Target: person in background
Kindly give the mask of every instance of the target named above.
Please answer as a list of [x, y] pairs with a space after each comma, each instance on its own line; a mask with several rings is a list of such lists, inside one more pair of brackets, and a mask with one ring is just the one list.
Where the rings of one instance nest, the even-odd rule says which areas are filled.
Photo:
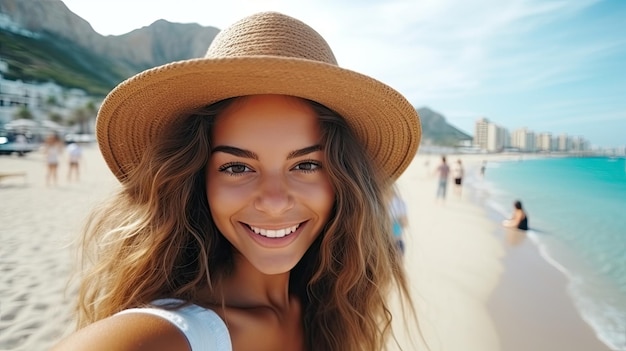
[[77, 183], [79, 180], [79, 169], [80, 163], [82, 156], [82, 149], [79, 144], [72, 142], [67, 146], [67, 150], [69, 159], [68, 182], [71, 182], [73, 177]]
[[487, 161], [485, 160], [483, 160], [480, 168], [480, 174], [481, 178], [484, 178], [485, 173], [486, 169]]
[[[173, 62], [138, 74], [119, 84], [105, 99], [97, 115], [97, 138], [104, 160], [120, 182], [120, 190], [91, 214], [83, 232], [82, 259], [77, 295], [79, 329], [60, 342], [53, 350], [196, 351], [241, 351], [310, 350], [339, 351], [382, 350], [393, 339], [392, 319], [415, 313], [404, 268], [396, 252], [386, 197], [389, 188], [413, 160], [421, 137], [418, 113], [408, 100], [392, 88], [374, 79], [338, 66], [329, 45], [315, 30], [297, 19], [275, 12], [265, 12], [248, 16], [217, 34], [204, 58]], [[391, 293], [400, 298], [405, 308], [398, 314], [391, 312]]]
[[392, 186], [390, 189], [389, 210], [391, 215], [393, 232], [392, 232], [396, 247], [401, 256], [403, 256], [405, 251], [404, 234], [405, 230], [408, 225], [408, 217], [406, 204], [400, 195], [396, 187]]
[[20, 133], [15, 136], [15, 144], [17, 151], [17, 155], [20, 156], [24, 156], [27, 152], [27, 148], [28, 140], [25, 135]]
[[446, 161], [446, 157], [445, 155], [441, 157], [441, 164], [436, 168], [435, 172], [438, 178], [438, 184], [437, 188], [436, 199], [441, 201], [445, 201], [447, 189], [448, 180], [450, 171], [450, 168]]
[[464, 176], [464, 170], [461, 159], [458, 159], [455, 166], [453, 168], [453, 172], [452, 170], [455, 187], [455, 192], [460, 198], [462, 194], [462, 184]]
[[503, 226], [512, 228], [516, 228], [522, 230], [528, 230], [529, 228], [528, 221], [528, 217], [526, 213], [523, 208], [521, 201], [517, 200], [513, 203], [514, 209], [511, 218], [507, 219], [502, 222]]
[[46, 186], [57, 185], [58, 177], [58, 168], [59, 160], [63, 151], [64, 146], [57, 134], [50, 134], [46, 139], [42, 147], [44, 155], [46, 162], [47, 171], [46, 176]]

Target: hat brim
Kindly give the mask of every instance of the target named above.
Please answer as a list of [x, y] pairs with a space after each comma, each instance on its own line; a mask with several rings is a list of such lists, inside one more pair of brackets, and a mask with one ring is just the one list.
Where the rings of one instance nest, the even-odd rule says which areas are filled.
[[163, 131], [194, 110], [227, 98], [258, 94], [278, 94], [295, 96], [315, 101], [339, 113], [348, 123], [373, 159], [374, 163], [390, 178], [395, 179], [407, 168], [416, 153], [421, 136], [419, 117], [414, 107], [399, 93], [385, 84], [367, 76], [329, 64], [302, 59], [267, 56], [194, 59], [176, 62], [153, 68], [138, 74], [121, 83], [104, 100], [97, 117], [96, 134], [101, 152], [109, 167], [121, 182], [138, 164], [144, 151]]

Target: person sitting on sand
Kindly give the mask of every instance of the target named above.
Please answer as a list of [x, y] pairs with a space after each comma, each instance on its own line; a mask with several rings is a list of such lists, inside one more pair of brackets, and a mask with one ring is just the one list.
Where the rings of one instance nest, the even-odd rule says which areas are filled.
[[506, 227], [516, 228], [522, 230], [528, 230], [528, 217], [526, 213], [523, 209], [522, 204], [519, 200], [514, 202], [514, 207], [515, 209], [513, 213], [511, 218], [503, 221], [502, 224]]

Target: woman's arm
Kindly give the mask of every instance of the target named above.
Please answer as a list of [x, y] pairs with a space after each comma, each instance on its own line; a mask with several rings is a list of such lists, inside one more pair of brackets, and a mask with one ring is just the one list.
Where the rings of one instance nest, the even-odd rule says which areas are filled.
[[511, 219], [503, 220], [502, 224], [507, 227], [517, 227], [523, 218], [524, 214], [521, 210], [515, 210]]
[[101, 320], [75, 332], [58, 343], [51, 351], [108, 351], [112, 350], [121, 351], [191, 351], [188, 341], [182, 332], [175, 326], [163, 318], [149, 314], [137, 313], [129, 313], [114, 316]]

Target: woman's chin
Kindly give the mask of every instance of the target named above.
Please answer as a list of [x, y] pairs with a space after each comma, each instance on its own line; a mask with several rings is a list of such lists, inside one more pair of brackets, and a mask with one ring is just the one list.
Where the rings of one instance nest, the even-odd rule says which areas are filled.
[[301, 258], [302, 257], [287, 257], [273, 256], [258, 260], [254, 260], [257, 262], [253, 262], [253, 266], [261, 273], [267, 275], [278, 275], [288, 273], [294, 268]]

